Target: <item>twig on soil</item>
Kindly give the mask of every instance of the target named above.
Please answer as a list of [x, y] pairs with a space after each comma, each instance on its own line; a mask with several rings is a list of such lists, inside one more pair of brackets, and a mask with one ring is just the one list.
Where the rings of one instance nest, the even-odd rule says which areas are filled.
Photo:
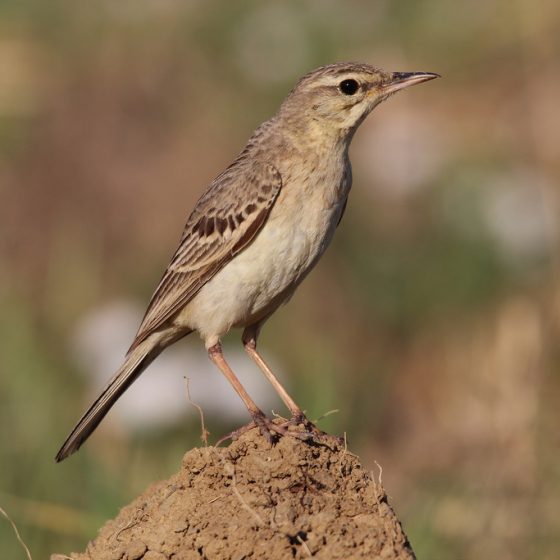
[[379, 470], [376, 483], [375, 478], [374, 471], [370, 471], [370, 476], [376, 491], [375, 495], [375, 499], [378, 507], [378, 510], [381, 511], [381, 504], [380, 495], [384, 498], [384, 490], [382, 484], [382, 477], [383, 469], [379, 463], [375, 459], [374, 461]]
[[213, 503], [217, 501], [222, 498], [223, 498], [223, 495], [220, 495], [215, 497], [207, 503], [208, 505]]
[[275, 418], [286, 421], [286, 418], [285, 418], [280, 414], [276, 412], [272, 409], [271, 412], [272, 416]]
[[312, 557], [312, 554], [306, 542], [301, 538], [299, 534], [297, 535], [296, 536], [296, 540], [301, 544], [302, 548], [306, 553], [309, 557]]
[[235, 466], [230, 463], [231, 467], [232, 485], [233, 491], [243, 507], [251, 514], [260, 526], [266, 526], [266, 524], [256, 511], [248, 504], [239, 491], [236, 483]]
[[190, 381], [188, 377], [184, 376], [186, 388], [186, 394], [188, 402], [198, 410], [200, 418], [201, 426], [201, 439], [206, 447], [208, 447], [208, 437], [211, 433], [206, 429], [204, 419], [204, 414], [201, 406], [194, 402], [191, 398], [189, 387], [189, 381]]
[[18, 541], [24, 550], [27, 556], [28, 560], [33, 560], [29, 549], [21, 537], [17, 527], [13, 520], [9, 516], [4, 509], [0, 507], [0, 512], [11, 525]]
[[[227, 461], [222, 457], [220, 456], [227, 473], [231, 476], [232, 482], [232, 489], [244, 509], [249, 512], [260, 526], [269, 528], [274, 532], [290, 538], [290, 534], [280, 529], [275, 521], [271, 520], [267, 524], [260, 516], [247, 502], [240, 493], [237, 487], [237, 483], [235, 471], [235, 465]], [[295, 538], [301, 546], [307, 556], [311, 557], [313, 556], [306, 542], [298, 534]], [[273, 506], [273, 518], [275, 515], [275, 509]], [[219, 495], [215, 500], [221, 497]]]
[[344, 468], [343, 459], [346, 455], [348, 451], [347, 442], [346, 432], [344, 432], [344, 448], [340, 457], [340, 461], [339, 472], [341, 476], [344, 476]]
[[159, 503], [159, 507], [160, 506], [172, 495], [179, 490], [179, 487], [172, 485], [170, 490], [163, 498]]
[[383, 469], [379, 463], [375, 460], [374, 461], [379, 470], [378, 478], [378, 482], [381, 487], [382, 485], [382, 477]]
[[[125, 531], [139, 524], [143, 521], [149, 519], [149, 514], [143, 512], [143, 509], [137, 508], [134, 516], [132, 520], [123, 527], [116, 532], [113, 537], [115, 540], [119, 540], [120, 535]], [[138, 516], [139, 512], [143, 514], [139, 517]]]
[[316, 424], [325, 418], [331, 415], [339, 412], [339, 409], [333, 409], [329, 411], [328, 411], [320, 416], [311, 423]]

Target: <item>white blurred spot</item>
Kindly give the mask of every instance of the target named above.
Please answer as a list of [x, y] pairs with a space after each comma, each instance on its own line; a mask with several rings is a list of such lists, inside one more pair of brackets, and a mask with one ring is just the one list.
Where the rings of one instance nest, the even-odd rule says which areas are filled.
[[[232, 388], [210, 361], [200, 340], [194, 333], [187, 341], [180, 341], [162, 353], [116, 403], [110, 413], [110, 417], [116, 420], [127, 429], [134, 431], [144, 431], [176, 424], [186, 414], [199, 415], [187, 398], [185, 377], [189, 377], [189, 388], [192, 400], [201, 407], [207, 417], [217, 417], [228, 422], [245, 423], [250, 420], [246, 409]], [[142, 317], [142, 308], [130, 302], [116, 301], [95, 310], [84, 316], [77, 326], [72, 350], [90, 384], [90, 399], [94, 399], [122, 363], [124, 356], [134, 337]], [[239, 341], [239, 349], [225, 349], [226, 358], [252, 397], [265, 411], [282, 409], [274, 391], [244, 351]], [[276, 371], [280, 370], [271, 359], [271, 365]]]
[[484, 193], [483, 216], [487, 227], [506, 256], [513, 260], [525, 260], [529, 258], [545, 256], [552, 249], [558, 233], [558, 198], [546, 179], [533, 171], [525, 169], [490, 177]]
[[442, 199], [445, 218], [449, 224], [468, 237], [477, 237], [482, 233], [491, 237], [504, 257], [512, 262], [524, 262], [544, 257], [552, 252], [558, 239], [558, 212], [559, 202], [555, 187], [549, 179], [535, 170], [526, 168], [519, 168], [483, 174], [479, 172], [467, 172], [454, 184], [445, 189]]

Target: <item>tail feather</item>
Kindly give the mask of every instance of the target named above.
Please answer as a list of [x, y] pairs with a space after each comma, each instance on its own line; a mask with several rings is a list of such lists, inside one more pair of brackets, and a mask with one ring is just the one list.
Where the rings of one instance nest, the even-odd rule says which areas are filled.
[[56, 462], [60, 462], [77, 451], [80, 447], [94, 431], [116, 401], [144, 370], [159, 354], [164, 349], [159, 343], [159, 337], [153, 334], [128, 354], [124, 363], [109, 382], [103, 391], [78, 422], [56, 455]]

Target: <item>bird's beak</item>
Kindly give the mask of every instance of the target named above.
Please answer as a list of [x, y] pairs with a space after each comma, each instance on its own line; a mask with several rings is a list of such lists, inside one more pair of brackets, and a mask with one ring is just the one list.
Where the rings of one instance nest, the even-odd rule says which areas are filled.
[[390, 75], [390, 79], [380, 87], [383, 94], [391, 94], [408, 87], [414, 85], [437, 78], [441, 77], [440, 74], [423, 72], [395, 72]]

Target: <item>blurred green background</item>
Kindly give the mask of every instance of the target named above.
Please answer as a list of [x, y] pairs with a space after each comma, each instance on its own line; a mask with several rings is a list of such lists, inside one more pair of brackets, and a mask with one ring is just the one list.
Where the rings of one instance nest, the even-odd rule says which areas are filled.
[[[0, 3], [0, 504], [16, 522], [35, 559], [83, 548], [103, 522], [151, 482], [177, 471], [183, 452], [200, 443], [200, 422], [192, 412], [153, 430], [115, 421], [119, 405], [79, 454], [57, 466], [52, 457], [94, 393], [76, 349], [76, 327], [98, 309], [122, 300], [135, 301], [141, 312], [175, 247], [188, 211], [209, 181], [233, 159], [255, 127], [274, 112], [300, 75], [318, 65], [343, 60], [363, 61], [394, 71], [435, 71], [445, 78], [405, 91], [379, 107], [358, 132], [353, 143], [354, 187], [348, 208], [332, 247], [286, 308], [282, 308], [264, 329], [260, 348], [278, 364], [294, 397], [314, 419], [335, 408], [340, 410], [320, 422], [322, 428], [347, 435], [351, 447], [371, 469], [383, 468], [383, 482], [420, 559], [556, 559], [560, 545], [559, 354], [560, 68], [560, 5], [556, 0], [388, 1], [217, 2], [157, 0], [83, 2], [6, 0]], [[0, 518], [0, 555], [7, 559], [24, 557], [8, 523]], [[238, 425], [206, 411], [212, 441]], [[227, 352], [239, 351], [238, 332], [226, 339]], [[203, 345], [193, 336], [178, 344], [194, 351]], [[199, 379], [190, 385], [194, 401], [201, 388]], [[184, 392], [184, 380], [178, 374], [174, 391]], [[207, 383], [223, 383], [213, 371]], [[196, 366], [186, 359], [183, 375]], [[225, 401], [238, 399], [227, 389]]]

